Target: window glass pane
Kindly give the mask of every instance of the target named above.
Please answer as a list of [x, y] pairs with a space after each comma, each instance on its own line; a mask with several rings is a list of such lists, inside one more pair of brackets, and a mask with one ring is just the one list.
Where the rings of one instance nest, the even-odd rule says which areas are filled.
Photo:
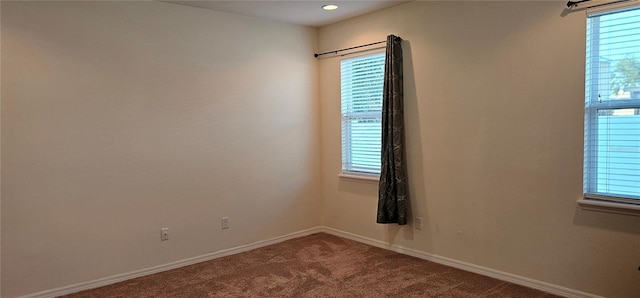
[[606, 194], [618, 196], [640, 197], [640, 109], [621, 109], [615, 110], [604, 109], [598, 110], [597, 123], [597, 138], [594, 143], [598, 147], [594, 149], [596, 167], [594, 171], [596, 182], [595, 193]]
[[341, 102], [342, 124], [342, 172], [380, 174], [381, 146], [382, 94], [383, 88], [385, 53], [371, 55], [341, 60]]
[[611, 200], [640, 204], [640, 9], [636, 8], [589, 16], [587, 32], [585, 124], [584, 183], [585, 196], [595, 195], [601, 198], [611, 197]]
[[640, 9], [631, 10], [591, 17], [588, 21], [588, 44], [587, 55], [588, 59], [587, 68], [588, 79], [591, 84], [590, 88], [593, 93], [589, 99], [593, 101], [626, 100], [633, 98], [640, 98]]

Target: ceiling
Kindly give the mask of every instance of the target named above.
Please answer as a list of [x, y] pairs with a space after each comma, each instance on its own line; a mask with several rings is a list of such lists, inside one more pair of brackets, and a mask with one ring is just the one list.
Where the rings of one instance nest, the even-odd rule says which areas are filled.
[[[251, 16], [270, 19], [295, 24], [314, 27], [319, 27], [344, 20], [346, 19], [410, 1], [394, 0], [372, 0], [348, 1], [342, 0], [336, 1], [332, 0], [322, 1], [311, 0], [283, 1], [262, 0], [256, 1], [235, 0], [217, 1], [213, 0], [207, 1], [194, 1], [184, 0], [182, 1], [161, 1], [182, 5]], [[339, 8], [333, 11], [324, 11], [321, 7], [326, 4], [337, 4]]]

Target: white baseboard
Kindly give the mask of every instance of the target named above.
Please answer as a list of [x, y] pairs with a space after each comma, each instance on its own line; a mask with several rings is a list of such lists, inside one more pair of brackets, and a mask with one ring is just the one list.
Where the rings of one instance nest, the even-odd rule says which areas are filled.
[[323, 231], [322, 227], [316, 227], [269, 239], [214, 252], [153, 267], [115, 275], [99, 279], [35, 293], [18, 297], [21, 298], [50, 298], [96, 288], [127, 280], [157, 273], [210, 260], [243, 252], [262, 247], [274, 244], [288, 240], [309, 235]]
[[370, 238], [328, 227], [322, 227], [321, 231], [330, 234], [388, 250], [430, 261], [452, 267], [471, 272], [501, 280], [565, 297], [586, 298], [603, 298], [603, 297], [588, 293], [556, 285], [524, 277], [493, 269], [432, 254], [421, 251], [392, 244], [382, 241]]
[[239, 253], [316, 233], [323, 232], [355, 241], [419, 258], [452, 267], [479, 274], [557, 295], [568, 297], [585, 298], [603, 298], [603, 297], [540, 281], [456, 260], [393, 244], [328, 227], [320, 226], [269, 239], [235, 247], [149, 268], [115, 275], [95, 280], [43, 291], [23, 296], [19, 298], [51, 298], [96, 288], [123, 281], [169, 270]]

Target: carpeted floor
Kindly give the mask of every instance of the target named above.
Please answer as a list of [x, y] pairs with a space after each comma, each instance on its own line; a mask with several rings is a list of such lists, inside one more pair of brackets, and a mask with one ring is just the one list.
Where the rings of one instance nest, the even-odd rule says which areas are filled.
[[131, 280], [66, 296], [64, 297], [520, 297], [555, 297], [554, 295], [397, 253], [370, 246], [324, 233], [319, 233], [246, 252]]

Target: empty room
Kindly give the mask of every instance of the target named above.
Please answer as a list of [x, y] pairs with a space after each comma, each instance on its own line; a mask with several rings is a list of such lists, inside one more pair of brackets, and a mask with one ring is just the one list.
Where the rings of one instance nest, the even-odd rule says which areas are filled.
[[124, 1], [1, 1], [0, 6], [0, 151], [0, 297], [460, 297], [638, 297], [640, 290], [640, 0], [576, 1]]

